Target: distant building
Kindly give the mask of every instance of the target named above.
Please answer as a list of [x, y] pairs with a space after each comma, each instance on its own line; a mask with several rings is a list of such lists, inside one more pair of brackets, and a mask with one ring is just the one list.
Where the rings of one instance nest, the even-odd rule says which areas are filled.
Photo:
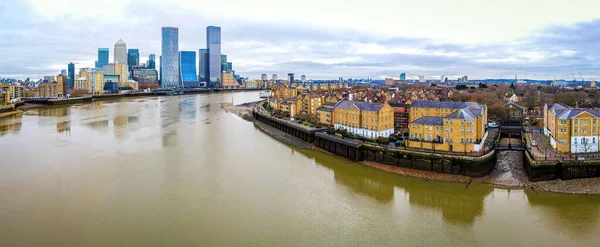
[[155, 69], [156, 60], [155, 58], [155, 54], [151, 54], [150, 53], [149, 58], [146, 64], [146, 67], [150, 69]]
[[206, 82], [208, 77], [208, 50], [206, 49], [199, 49], [198, 58], [199, 63], [198, 70], [198, 81], [201, 82]]
[[114, 50], [114, 57], [113, 63], [116, 63], [120, 61], [122, 63], [126, 63], [127, 61], [127, 47], [125, 42], [121, 39], [120, 39], [115, 43]]
[[227, 68], [226, 72], [229, 73], [233, 73], [235, 76], [235, 74], [232, 67], [232, 62], [227, 62]]
[[468, 76], [466, 75], [464, 75], [461, 79], [462, 82], [468, 82], [469, 80], [468, 81]]
[[406, 79], [406, 74], [405, 73], [401, 73], [400, 76], [400, 78], [398, 78], [402, 81], [405, 81]]
[[127, 59], [128, 68], [130, 71], [133, 66], [138, 66], [139, 64], [140, 57], [139, 54], [139, 49], [129, 49], [127, 55], [128, 58]]
[[394, 82], [393, 78], [386, 78], [385, 80], [385, 84], [388, 86], [392, 86], [394, 83]]
[[234, 77], [232, 73], [229, 73], [223, 72], [221, 78], [222, 76], [222, 82], [219, 86], [219, 87], [224, 88], [229, 88], [227, 89], [236, 88], [240, 88], [241, 86], [238, 82]]
[[288, 80], [290, 84], [295, 82], [294, 75], [294, 73], [288, 73]]
[[68, 76], [61, 74], [56, 77], [57, 91], [58, 97], [63, 97], [67, 91], [66, 89]]
[[266, 81], [267, 79], [267, 74], [261, 74], [261, 79], [262, 81]]
[[180, 67], [179, 69], [181, 81], [181, 85], [186, 88], [195, 88], [199, 87], [199, 83], [197, 79], [196, 66], [196, 51], [179, 51], [179, 63]]
[[134, 68], [132, 71], [132, 79], [138, 82], [139, 89], [154, 89], [158, 87], [158, 73], [156, 69], [146, 68]]
[[273, 74], [272, 76], [272, 80], [275, 81], [277, 81], [278, 77], [277, 74]]
[[61, 75], [68, 76], [67, 71], [68, 70], [62, 69], [60, 73]]
[[178, 31], [178, 27], [162, 27], [162, 38], [161, 59], [160, 63], [161, 67], [161, 87], [166, 88], [179, 88], [183, 86], [180, 84], [179, 71], [179, 60]]
[[50, 83], [54, 81], [54, 79], [55, 81], [54, 76], [44, 76], [42, 82]]
[[228, 71], [227, 64], [227, 55], [225, 54], [221, 54], [221, 68], [222, 72], [226, 72]]
[[440, 79], [440, 82], [444, 82], [445, 77], [443, 74]]
[[221, 84], [221, 28], [214, 26], [208, 26], [206, 29], [207, 36], [207, 40], [208, 58], [208, 74], [207, 81], [208, 87], [214, 87], [217, 85]]
[[69, 63], [68, 66], [68, 78], [67, 89], [69, 90], [74, 88], [75, 78], [75, 66], [73, 63]]
[[301, 82], [305, 82], [306, 80], [306, 76], [305, 75], [301, 75]]
[[109, 63], [109, 48], [98, 48], [98, 57], [96, 62], [95, 65], [96, 68], [101, 69], [103, 68], [103, 66]]
[[425, 82], [424, 76], [419, 76], [419, 82]]

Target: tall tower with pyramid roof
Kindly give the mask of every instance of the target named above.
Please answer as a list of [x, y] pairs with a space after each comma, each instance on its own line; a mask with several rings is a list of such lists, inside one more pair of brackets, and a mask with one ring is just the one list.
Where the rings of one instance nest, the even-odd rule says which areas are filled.
[[123, 63], [127, 64], [127, 47], [125, 42], [121, 39], [120, 39], [115, 43], [114, 50], [114, 63]]

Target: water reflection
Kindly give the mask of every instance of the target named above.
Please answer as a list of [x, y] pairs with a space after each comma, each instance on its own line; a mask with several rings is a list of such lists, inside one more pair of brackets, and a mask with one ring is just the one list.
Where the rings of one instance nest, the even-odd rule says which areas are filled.
[[16, 114], [18, 115], [13, 115], [0, 118], [0, 137], [10, 133], [13, 134], [17, 134], [21, 131], [22, 125], [22, 115], [20, 114]]
[[38, 111], [38, 116], [43, 117], [61, 117], [68, 116], [70, 112], [70, 108], [67, 106], [60, 106], [56, 107], [48, 107], [38, 108], [37, 113]]
[[178, 145], [178, 135], [177, 131], [181, 116], [182, 107], [181, 102], [181, 97], [175, 97], [171, 98], [166, 98], [165, 100], [161, 100], [159, 106], [160, 110], [161, 128], [162, 140], [161, 142], [163, 147], [172, 147]]
[[97, 120], [99, 121], [94, 121], [87, 123], [86, 122], [86, 127], [87, 126], [93, 129], [104, 129], [108, 127], [109, 125], [109, 121], [107, 120]]
[[63, 122], [58, 122], [56, 125], [56, 129], [57, 133], [70, 133], [71, 127], [71, 122], [69, 121], [65, 121]]
[[390, 203], [394, 198], [395, 187], [402, 188], [408, 195], [410, 204], [418, 207], [432, 209], [440, 211], [445, 221], [449, 223], [473, 225], [477, 217], [481, 216], [484, 210], [484, 200], [494, 189], [489, 186], [475, 186], [465, 189], [465, 185], [459, 184], [432, 182], [424, 183], [417, 179], [392, 174], [364, 166], [363, 164], [352, 163], [330, 155], [316, 154], [312, 151], [300, 150], [296, 150], [305, 156], [315, 160], [317, 164], [328, 168], [334, 172], [335, 181], [356, 193], [370, 197], [382, 203]]
[[560, 229], [565, 229], [569, 234], [582, 237], [591, 235], [598, 235], [597, 228], [599, 223], [600, 213], [600, 197], [596, 196], [583, 196], [567, 195], [548, 193], [543, 192], [537, 193], [531, 190], [525, 190], [528, 202], [541, 213], [540, 218], [551, 224], [553, 228]]

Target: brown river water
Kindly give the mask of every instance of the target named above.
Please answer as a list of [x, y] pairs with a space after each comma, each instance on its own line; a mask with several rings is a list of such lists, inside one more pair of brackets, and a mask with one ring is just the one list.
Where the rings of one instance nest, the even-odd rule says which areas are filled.
[[600, 246], [600, 196], [565, 195], [522, 190], [507, 190], [479, 184], [467, 187], [463, 184], [427, 181], [384, 172], [331, 155], [289, 147], [264, 134], [252, 124], [222, 109], [221, 102], [243, 103], [258, 100], [258, 91], [161, 97], [131, 98], [28, 110], [24, 115], [0, 118], [0, 246], [334, 246]]

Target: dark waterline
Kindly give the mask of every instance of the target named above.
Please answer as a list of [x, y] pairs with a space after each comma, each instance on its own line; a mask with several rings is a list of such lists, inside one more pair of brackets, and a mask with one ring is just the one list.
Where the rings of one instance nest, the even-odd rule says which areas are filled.
[[265, 135], [248, 122], [223, 110], [220, 102], [242, 103], [258, 100], [258, 92], [229, 93], [122, 99], [68, 106], [48, 107], [27, 111], [21, 116], [0, 118], [0, 242], [4, 246], [30, 245], [57, 246], [119, 245], [252, 246], [411, 246], [505, 246], [509, 245], [600, 246], [600, 197], [539, 193], [528, 190], [505, 190], [483, 185], [470, 185], [427, 181], [395, 175], [322, 153], [291, 148]]

